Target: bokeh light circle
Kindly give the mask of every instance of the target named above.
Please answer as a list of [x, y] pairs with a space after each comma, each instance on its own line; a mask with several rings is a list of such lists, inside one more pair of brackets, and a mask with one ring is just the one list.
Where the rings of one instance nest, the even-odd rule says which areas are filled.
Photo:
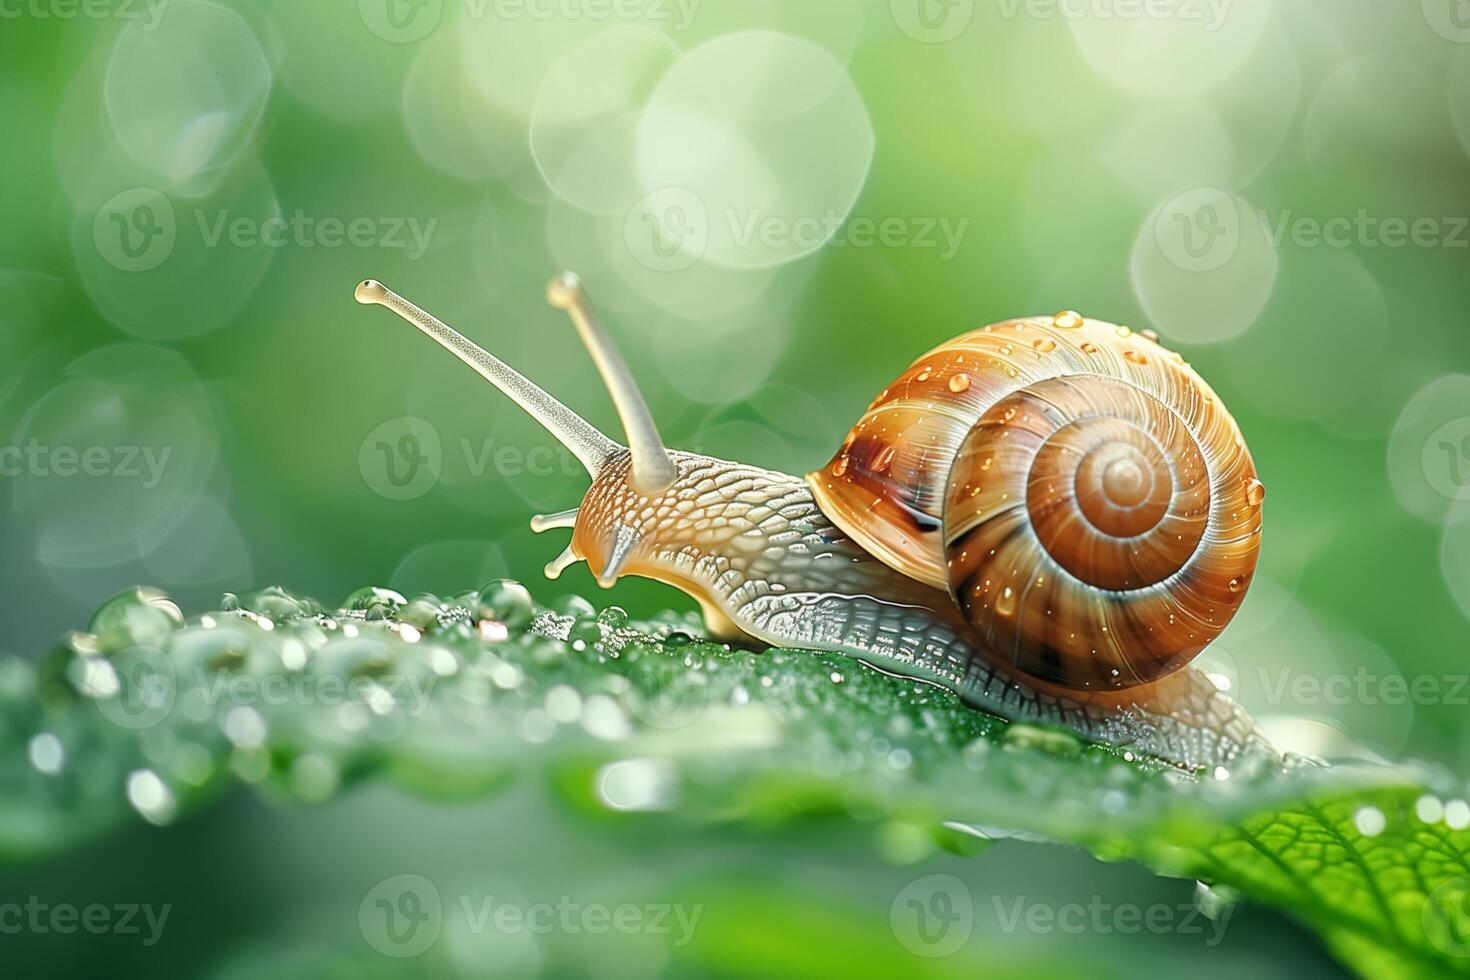
[[177, 526], [168, 536], [142, 557], [142, 566], [151, 582], [171, 590], [210, 591], [238, 590], [249, 584], [253, 577], [253, 563], [249, 543], [234, 517], [217, 497], [205, 492], [197, 497], [183, 513]]
[[874, 133], [867, 111], [844, 67], [829, 51], [811, 42], [769, 31], [744, 31], [716, 38], [689, 51], [662, 77], [649, 99], [637, 132], [637, 160], [645, 192], [682, 187], [697, 196], [709, 214], [708, 242], [703, 260], [743, 269], [789, 262], [823, 246], [848, 214], [866, 178], [874, 147]]
[[40, 560], [61, 567], [88, 567], [137, 558], [165, 538], [175, 527], [206, 484], [218, 454], [218, 434], [205, 391], [189, 364], [177, 353], [145, 345], [127, 344], [102, 348], [81, 357], [69, 367], [64, 381], [37, 401], [21, 421], [6, 462], [13, 476], [15, 512], [35, 529]]
[[635, 155], [636, 136], [642, 108], [658, 81], [680, 56], [679, 49], [664, 35], [639, 27], [620, 27], [595, 35], [576, 45], [551, 67], [537, 97], [530, 124], [530, 143], [535, 162], [547, 183], [557, 195], [585, 211], [610, 213], [625, 211], [642, 193]]
[[171, 0], [155, 25], [146, 19], [134, 21], [121, 33], [113, 49], [104, 84], [105, 108], [120, 144], [131, 157], [169, 183], [220, 168], [235, 158], [249, 144], [261, 119], [272, 85], [272, 70], [254, 34], [240, 16], [225, 7], [196, 0]]
[[1470, 504], [1461, 502], [1455, 506], [1442, 535], [1440, 551], [1440, 564], [1446, 587], [1466, 617], [1470, 619]]
[[1099, 159], [1118, 179], [1143, 192], [1153, 194], [1161, 189], [1187, 186], [1191, 183], [1229, 184], [1237, 167], [1234, 141], [1219, 113], [1206, 101], [1187, 98], [1138, 106], [1104, 137], [1098, 151]]
[[1185, 95], [1213, 88], [1238, 70], [1249, 57], [1271, 18], [1272, 0], [1257, 0], [1240, 4], [1209, 4], [1191, 0], [1157, 0], [1144, 4], [1059, 4], [1055, 9], [1065, 17], [1083, 57], [1102, 76], [1125, 90], [1151, 98], [1162, 92]]
[[254, 292], [276, 254], [293, 243], [295, 233], [282, 214], [269, 176], [254, 158], [243, 160], [207, 194], [195, 198], [145, 187], [114, 187], [104, 165], [78, 199], [72, 227], [72, 249], [85, 288], [98, 310], [120, 328], [143, 340], [169, 340], [206, 333], [231, 320]]
[[1278, 419], [1309, 420], [1370, 430], [1382, 419], [1385, 432], [1399, 406], [1384, 396], [1383, 367], [1387, 353], [1389, 317], [1382, 290], [1361, 261], [1352, 253], [1337, 248], [1296, 249], [1288, 253], [1275, 294], [1259, 324], [1229, 345], [1225, 352], [1226, 369], [1243, 397], [1260, 410]]
[[1275, 286], [1279, 261], [1264, 223], [1251, 203], [1228, 191], [1210, 187], [1189, 189], [1165, 200], [1147, 217], [1135, 241], [1131, 261], [1131, 277], [1140, 303], [1161, 332], [1182, 343], [1217, 343], [1245, 333], [1259, 317]]
[[1449, 73], [1447, 88], [1447, 96], [1449, 108], [1457, 135], [1465, 152], [1470, 155], [1470, 46], [1467, 46], [1452, 63]]
[[1454, 505], [1470, 501], [1470, 374], [1447, 374], [1429, 382], [1412, 397], [1399, 414], [1388, 445], [1387, 458], [1390, 484], [1399, 502], [1407, 511], [1425, 520], [1438, 523], [1455, 516], [1470, 516], [1470, 507]]
[[[356, 1], [342, 0], [330, 3], [287, 3], [271, 5], [271, 13], [288, 41], [279, 80], [285, 91], [315, 112], [334, 120], [357, 121], [390, 113], [398, 105], [407, 65], [415, 50], [412, 44], [385, 43], [385, 39], [373, 31]], [[404, 3], [399, 0], [378, 0], [380, 6], [391, 4], [409, 15], [408, 24], [421, 23], [414, 15], [437, 0], [420, 3]]]
[[420, 159], [435, 170], [460, 180], [478, 183], [509, 176], [532, 167], [523, 125], [486, 100], [469, 80], [461, 44], [454, 34], [442, 31], [423, 41], [409, 70], [402, 94], [403, 122], [411, 142]]

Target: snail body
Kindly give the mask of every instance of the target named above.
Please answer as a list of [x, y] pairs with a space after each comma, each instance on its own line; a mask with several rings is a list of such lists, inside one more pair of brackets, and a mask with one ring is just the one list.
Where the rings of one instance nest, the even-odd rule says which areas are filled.
[[569, 311], [614, 397], [630, 445], [617, 444], [492, 355], [373, 280], [358, 286], [358, 301], [388, 306], [446, 347], [542, 421], [588, 468], [592, 483], [579, 508], [532, 519], [533, 529], [571, 528], [572, 543], [547, 569], [549, 577], [584, 559], [605, 588], [627, 574], [671, 584], [697, 599], [711, 632], [724, 639], [838, 652], [951, 689], [968, 702], [1014, 720], [1063, 725], [1081, 734], [1190, 767], [1219, 766], [1265, 746], [1247, 716], [1202, 673], [1186, 666], [1229, 622], [1254, 572], [1260, 533], [1261, 487], [1238, 429], [1213, 392], [1180, 360], [1146, 336], [1071, 313], [1002, 323], [960, 336], [923, 356], [875, 399], [827, 465], [804, 478], [664, 448], [630, 373], [571, 275], [562, 275], [547, 290], [551, 302]]

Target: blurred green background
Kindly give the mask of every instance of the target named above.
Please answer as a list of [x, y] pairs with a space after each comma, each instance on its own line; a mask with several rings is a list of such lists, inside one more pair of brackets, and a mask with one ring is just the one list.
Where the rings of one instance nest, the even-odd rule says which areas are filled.
[[[580, 272], [632, 366], [670, 445], [799, 473], [823, 464], [871, 397], [924, 349], [988, 321], [1067, 309], [1157, 332], [1194, 364], [1236, 414], [1269, 491], [1261, 575], [1208, 665], [1288, 748], [1438, 759], [1466, 773], [1470, 582], [1470, 12], [1464, 1], [1090, 0], [0, 0], [4, 191], [0, 244], [1, 605], [6, 651], [32, 657], [117, 589], [145, 581], [198, 611], [232, 591], [278, 583], [332, 602], [365, 583], [448, 594], [506, 574], [528, 582], [539, 599], [596, 589], [583, 565], [548, 583], [539, 571], [562, 543], [532, 536], [528, 515], [575, 505], [586, 475], [511, 404], [401, 322], [352, 302], [357, 280], [378, 277], [490, 348], [612, 434], [617, 422], [588, 357], [542, 293], [556, 270]], [[141, 862], [185, 862], [154, 883], [192, 901], [198, 940], [126, 961], [254, 977], [313, 937], [351, 935], [356, 897], [386, 873], [464, 869], [469, 853], [545, 894], [558, 873], [605, 881], [644, 846], [636, 833], [585, 845], [532, 794], [465, 811], [417, 808], [384, 793], [289, 817], [241, 802], [159, 839], [143, 832], [47, 871], [59, 882], [123, 890]], [[832, 826], [818, 840], [748, 841], [692, 832], [662, 846], [650, 889], [716, 893], [746, 912], [749, 930], [702, 935], [697, 958], [594, 949], [588, 960], [467, 952], [461, 961], [612, 976], [747, 975], [762, 948], [847, 975], [913, 968], [889, 940], [887, 903], [912, 870], [873, 868], [861, 833]], [[929, 965], [939, 974], [1136, 970], [1138, 952], [1199, 971], [1198, 944], [1090, 936], [1045, 938]], [[1141, 901], [1188, 891], [1052, 849], [1004, 844], [988, 857], [998, 893], [1036, 877], [1063, 895], [1117, 888]], [[1323, 965], [1278, 923], [1239, 925], [1206, 964], [1284, 976]], [[637, 613], [693, 604], [668, 588], [625, 580], [609, 598]], [[114, 962], [117, 938], [70, 945], [79, 962]]]

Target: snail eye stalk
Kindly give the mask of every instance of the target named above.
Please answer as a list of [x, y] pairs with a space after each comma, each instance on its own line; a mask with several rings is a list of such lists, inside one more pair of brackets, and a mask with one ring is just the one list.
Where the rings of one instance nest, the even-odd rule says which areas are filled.
[[651, 495], [665, 491], [676, 479], [675, 467], [659, 435], [655, 422], [626, 362], [597, 316], [578, 277], [571, 272], [564, 272], [552, 280], [547, 287], [547, 299], [551, 305], [567, 312], [577, 329], [610, 393], [627, 437], [632, 458], [631, 484], [640, 494]]
[[356, 286], [355, 297], [360, 304], [385, 306], [430, 337], [502, 391], [542, 425], [578, 458], [594, 479], [610, 459], [623, 448], [529, 379], [449, 326], [377, 281], [369, 279]]

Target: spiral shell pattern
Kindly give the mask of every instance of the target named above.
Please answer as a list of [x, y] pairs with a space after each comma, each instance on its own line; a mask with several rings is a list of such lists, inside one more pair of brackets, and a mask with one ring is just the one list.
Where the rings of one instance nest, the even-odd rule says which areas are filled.
[[1223, 629], [1239, 606], [1256, 565], [1264, 491], [1235, 423], [1215, 394], [1180, 358], [1144, 334], [1068, 312], [1053, 317], [1010, 321], [961, 336], [922, 357], [871, 405], [831, 464], [807, 478], [825, 514], [898, 571], [949, 590], [980, 637], [985, 656], [1030, 677], [1077, 690], [1126, 688], [1151, 683], [1189, 662]]

